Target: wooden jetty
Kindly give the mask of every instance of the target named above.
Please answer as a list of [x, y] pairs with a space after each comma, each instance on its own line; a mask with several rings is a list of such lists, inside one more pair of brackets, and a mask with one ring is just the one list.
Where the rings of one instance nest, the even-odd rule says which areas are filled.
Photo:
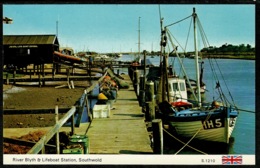
[[[118, 92], [118, 97], [116, 101], [113, 105], [114, 109], [110, 111], [110, 118], [94, 118], [90, 123], [86, 123], [76, 124], [79, 122], [77, 121], [70, 126], [63, 126], [64, 123], [71, 118], [74, 118], [74, 114], [77, 108], [72, 108], [65, 114], [63, 118], [58, 121], [55, 126], [51, 127], [39, 128], [5, 128], [3, 132], [4, 142], [15, 142], [19, 144], [27, 144], [30, 142], [17, 142], [17, 140], [12, 138], [13, 135], [20, 136], [23, 134], [29, 133], [38, 130], [45, 130], [49, 133], [47, 135], [34, 145], [33, 143], [29, 144], [31, 146], [35, 146], [28, 152], [35, 154], [41, 152], [43, 154], [45, 150], [43, 144], [47, 144], [48, 140], [56, 134], [63, 131], [68, 132], [72, 131], [73, 134], [82, 135], [87, 135], [89, 140], [89, 154], [152, 154], [153, 150], [151, 146], [151, 141], [146, 127], [145, 118], [145, 114], [143, 113], [139, 103], [131, 81], [129, 75], [122, 75], [124, 79], [131, 87], [127, 89], [120, 89]], [[93, 89], [90, 86], [83, 95], [83, 96], [91, 90]], [[52, 146], [45, 145], [47, 148]], [[60, 113], [63, 109], [60, 109]], [[4, 112], [8, 113], [8, 110]], [[71, 126], [75, 124], [75, 127]], [[56, 152], [60, 153], [59, 151]]]
[[149, 136], [146, 126], [145, 121], [144, 114], [139, 106], [138, 100], [133, 88], [133, 85], [131, 85], [130, 77], [127, 75], [123, 75], [123, 78], [127, 81], [129, 81], [130, 87], [129, 89], [123, 89], [119, 90], [117, 99], [113, 106], [115, 108], [110, 111], [110, 118], [101, 118], [93, 119], [87, 132], [87, 136], [89, 137], [90, 145], [90, 154], [149, 154], [153, 153]]

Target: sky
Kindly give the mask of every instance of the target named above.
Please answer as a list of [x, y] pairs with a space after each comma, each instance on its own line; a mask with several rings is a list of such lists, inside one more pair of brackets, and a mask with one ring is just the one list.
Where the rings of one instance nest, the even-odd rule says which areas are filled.
[[[219, 47], [226, 43], [234, 45], [245, 44], [249, 44], [255, 48], [255, 5], [197, 5], [193, 4], [187, 5], [176, 5], [178, 4], [165, 5], [145, 4], [147, 5], [129, 4], [120, 5], [115, 4], [101, 5], [82, 4], [78, 5], [69, 4], [49, 5], [45, 4], [23, 5], [16, 5], [3, 5], [3, 17], [8, 17], [13, 19], [13, 24], [3, 24], [3, 35], [23, 35], [46, 34], [57, 34], [60, 47], [72, 47], [75, 52], [84, 51], [95, 51], [99, 53], [124, 52], [138, 52], [138, 46], [139, 26], [140, 28], [140, 51], [146, 50], [160, 51], [160, 13], [164, 20], [163, 26], [165, 26], [191, 15], [194, 6], [210, 46], [214, 46]], [[185, 47], [189, 30], [190, 18], [180, 24], [169, 27], [169, 29], [181, 46]], [[192, 50], [194, 46], [190, 38], [187, 44], [187, 50]], [[198, 45], [199, 49], [204, 47], [201, 42]]]

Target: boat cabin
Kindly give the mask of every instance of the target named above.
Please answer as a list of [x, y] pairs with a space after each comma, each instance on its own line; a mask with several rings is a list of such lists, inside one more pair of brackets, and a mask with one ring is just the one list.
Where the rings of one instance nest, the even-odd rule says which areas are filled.
[[176, 102], [178, 101], [187, 102], [188, 97], [187, 94], [186, 84], [185, 79], [183, 79], [176, 77], [171, 77], [170, 79], [169, 77], [168, 83], [170, 99], [170, 102]]

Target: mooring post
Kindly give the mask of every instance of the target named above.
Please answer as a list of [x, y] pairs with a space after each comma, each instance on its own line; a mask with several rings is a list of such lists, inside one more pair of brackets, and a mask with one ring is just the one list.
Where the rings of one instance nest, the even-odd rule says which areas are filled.
[[146, 111], [145, 116], [147, 122], [151, 122], [154, 118], [155, 120], [155, 111], [154, 102], [152, 101], [147, 102], [145, 103], [146, 107]]
[[140, 77], [139, 89], [140, 87], [139, 95], [138, 100], [139, 98], [139, 106], [143, 107], [145, 104], [144, 105], [145, 101], [145, 93], [144, 86], [145, 78], [142, 74]]
[[152, 81], [147, 81], [145, 87], [145, 102], [149, 102], [150, 103], [146, 103], [146, 116], [150, 116], [149, 117], [150, 120], [148, 121], [153, 120], [155, 117], [155, 108], [154, 93], [154, 82]]
[[139, 72], [140, 71], [136, 70], [134, 72], [134, 88], [136, 92], [137, 96], [139, 96]]
[[154, 82], [152, 81], [148, 81], [146, 82], [145, 91], [145, 100], [148, 101], [153, 101], [154, 97]]
[[[56, 134], [56, 150], [57, 154], [60, 154], [60, 150], [59, 135], [59, 128]], [[58, 105], [56, 105], [55, 108], [55, 120], [56, 124], [57, 124], [59, 120], [58, 113]]]
[[139, 98], [139, 106], [141, 107], [145, 106], [145, 91], [144, 90], [140, 90], [139, 93], [138, 100]]
[[139, 85], [140, 89], [140, 90], [144, 90], [145, 88], [145, 77], [142, 73], [142, 75], [140, 75], [140, 87]]
[[155, 154], [163, 154], [163, 136], [162, 121], [161, 119], [155, 119], [153, 120], [152, 121], [153, 136], [153, 140], [154, 144], [153, 150]]

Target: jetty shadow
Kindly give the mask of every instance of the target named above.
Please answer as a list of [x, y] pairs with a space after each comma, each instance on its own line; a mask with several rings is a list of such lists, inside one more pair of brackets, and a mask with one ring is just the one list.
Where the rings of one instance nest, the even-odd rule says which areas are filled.
[[131, 150], [121, 150], [120, 149], [119, 154], [152, 154], [148, 152], [135, 151]]
[[117, 100], [124, 101], [137, 101], [137, 99], [136, 98], [132, 99], [122, 99], [118, 98], [115, 100], [119, 101]]
[[114, 114], [112, 115], [119, 116], [124, 116], [137, 117], [144, 117], [144, 114]]

